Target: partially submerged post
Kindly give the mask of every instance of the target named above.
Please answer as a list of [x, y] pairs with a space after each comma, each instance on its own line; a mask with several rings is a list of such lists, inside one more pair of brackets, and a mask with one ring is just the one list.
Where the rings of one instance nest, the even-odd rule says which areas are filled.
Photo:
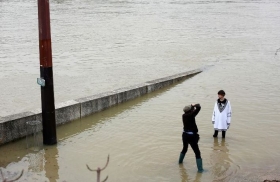
[[52, 145], [57, 143], [55, 114], [54, 97], [53, 77], [52, 60], [51, 38], [50, 23], [50, 19], [49, 0], [38, 0], [38, 11], [39, 33], [39, 40], [40, 62], [40, 75], [43, 82], [41, 86], [41, 90], [42, 112], [43, 136], [43, 143], [47, 145]]
[[[97, 182], [100, 182], [101, 171], [102, 171], [108, 166], [109, 160], [109, 154], [107, 158], [107, 162], [105, 166], [105, 167], [102, 168], [102, 169], [98, 167], [97, 170], [95, 170], [91, 169], [88, 165], [86, 165], [89, 171], [92, 171], [97, 172]], [[108, 178], [108, 175], [107, 177], [101, 182], [106, 182]]]

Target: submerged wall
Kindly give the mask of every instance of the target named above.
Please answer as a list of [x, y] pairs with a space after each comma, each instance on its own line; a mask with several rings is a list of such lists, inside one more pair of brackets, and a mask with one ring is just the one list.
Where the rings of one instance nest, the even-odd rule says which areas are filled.
[[[150, 81], [140, 84], [128, 87], [122, 88], [109, 92], [93, 95], [91, 96], [69, 101], [56, 105], [56, 120], [57, 126], [86, 116], [103, 110], [115, 105], [131, 100], [135, 98], [149, 93], [158, 90], [162, 88], [173, 84], [187, 78], [188, 77], [202, 72], [202, 68], [178, 74]], [[26, 136], [32, 133], [27, 133], [26, 122], [36, 120], [42, 121], [41, 109], [37, 109], [37, 110], [16, 114], [5, 117], [0, 117], [0, 145], [7, 143]], [[40, 124], [39, 128], [41, 131], [42, 127]]]

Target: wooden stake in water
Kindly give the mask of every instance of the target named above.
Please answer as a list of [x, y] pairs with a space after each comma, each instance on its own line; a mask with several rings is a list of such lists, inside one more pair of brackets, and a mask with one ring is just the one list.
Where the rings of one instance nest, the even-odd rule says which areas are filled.
[[[105, 166], [105, 168], [104, 166], [101, 170], [98, 166], [97, 170], [95, 170], [89, 169], [91, 168], [87, 165], [86, 165], [89, 171], [93, 171], [97, 172], [97, 182], [100, 182], [100, 178], [101, 172], [102, 171], [108, 166], [109, 160], [109, 154], [107, 158], [107, 162]], [[101, 182], [105, 182], [108, 178], [108, 175], [107, 177]]]

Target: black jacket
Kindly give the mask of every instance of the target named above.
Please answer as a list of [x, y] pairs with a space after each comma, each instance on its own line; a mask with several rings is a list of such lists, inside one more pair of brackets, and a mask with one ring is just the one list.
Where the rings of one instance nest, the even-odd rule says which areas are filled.
[[201, 108], [200, 104], [197, 104], [193, 107], [196, 107], [196, 110], [193, 110], [193, 109], [189, 112], [184, 113], [182, 116], [184, 128], [185, 133], [186, 132], [191, 132], [198, 133], [198, 129], [197, 127], [195, 118], [198, 113], [200, 112]]

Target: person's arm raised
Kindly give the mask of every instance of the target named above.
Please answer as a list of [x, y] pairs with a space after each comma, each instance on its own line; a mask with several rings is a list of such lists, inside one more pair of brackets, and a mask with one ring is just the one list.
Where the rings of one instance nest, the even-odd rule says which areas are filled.
[[192, 114], [194, 117], [200, 112], [201, 108], [200, 104], [191, 105], [196, 108], [195, 109], [192, 113]]

